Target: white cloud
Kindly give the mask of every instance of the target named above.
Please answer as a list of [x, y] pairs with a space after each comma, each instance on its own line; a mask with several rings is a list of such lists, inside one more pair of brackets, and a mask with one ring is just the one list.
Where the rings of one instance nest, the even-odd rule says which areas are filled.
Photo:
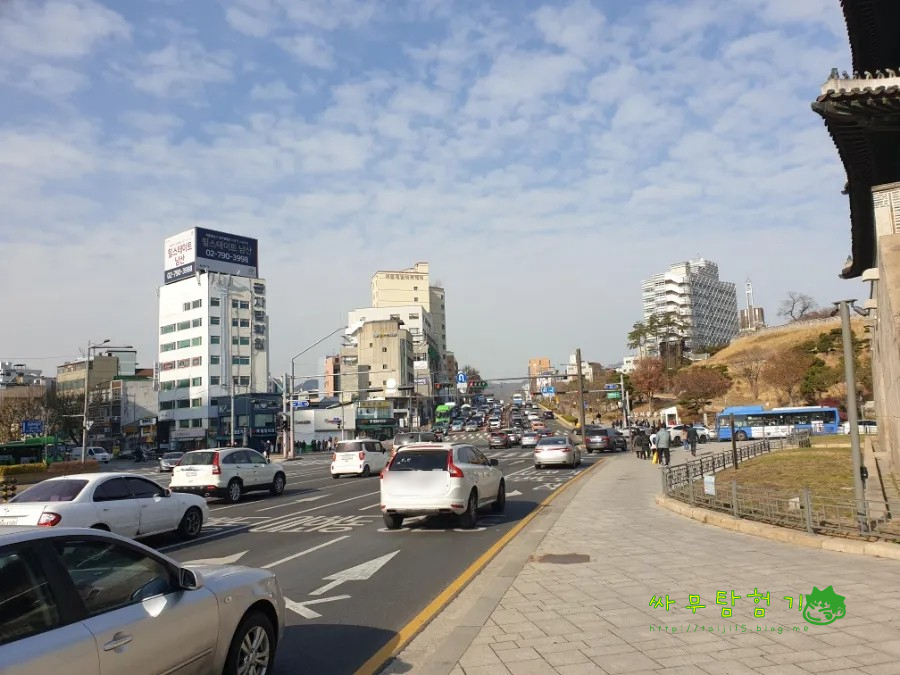
[[331, 69], [334, 65], [332, 47], [323, 39], [312, 35], [297, 34], [288, 38], [280, 38], [275, 42], [302, 64], [321, 69]]
[[126, 124], [141, 132], [151, 135], [166, 134], [183, 126], [184, 122], [181, 118], [171, 114], [161, 113], [151, 113], [143, 111], [129, 111], [121, 115], [122, 121]]
[[54, 99], [66, 98], [88, 86], [89, 80], [85, 75], [72, 69], [55, 66], [44, 63], [39, 63], [29, 67], [23, 72], [19, 68], [12, 73], [4, 73], [2, 79], [9, 84], [20, 88], [38, 96]]
[[97, 43], [112, 39], [127, 39], [130, 35], [130, 26], [119, 14], [92, 0], [51, 0], [44, 2], [34, 2], [27, 0], [13, 0], [0, 7], [0, 44], [4, 45], [0, 58], [16, 55], [58, 58], [75, 58], [87, 55]]
[[132, 75], [132, 84], [139, 90], [161, 97], [175, 97], [194, 94], [205, 85], [227, 83], [233, 79], [232, 58], [226, 53], [209, 53], [197, 42], [184, 41], [170, 44], [163, 48], [145, 55], [140, 65]]
[[602, 32], [605, 22], [603, 14], [597, 10], [590, 0], [576, 0], [562, 9], [556, 6], [544, 6], [534, 13], [535, 24], [548, 43], [562, 48], [582, 58], [590, 58], [598, 53], [603, 38]]
[[268, 83], [254, 85], [250, 93], [251, 99], [261, 101], [288, 101], [296, 98], [296, 93], [289, 88], [282, 80], [276, 80]]

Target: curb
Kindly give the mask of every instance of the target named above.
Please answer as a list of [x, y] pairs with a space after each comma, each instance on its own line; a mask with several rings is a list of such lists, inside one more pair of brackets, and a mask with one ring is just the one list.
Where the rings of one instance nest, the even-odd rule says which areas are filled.
[[[547, 515], [560, 515], [548, 509], [552, 502], [576, 485], [584, 486], [586, 482], [582, 479], [606, 462], [598, 461], [552, 493], [539, 504], [449, 584], [447, 588], [416, 616], [398, 631], [397, 635], [386, 644], [355, 672], [355, 675], [382, 675], [390, 671], [393, 661], [424, 632], [429, 629], [430, 624], [441, 617], [466, 590], [469, 585], [479, 578], [519, 535], [530, 530], [529, 525]], [[467, 648], [477, 635], [472, 634], [465, 647]], [[496, 605], [499, 605], [501, 598], [496, 598]], [[528, 557], [522, 561], [523, 567]]]
[[900, 546], [886, 542], [867, 542], [824, 535], [818, 535], [739, 518], [723, 513], [689, 505], [662, 494], [657, 494], [655, 498], [656, 504], [673, 512], [705, 524], [712, 525], [720, 528], [809, 548], [891, 559], [900, 561]]

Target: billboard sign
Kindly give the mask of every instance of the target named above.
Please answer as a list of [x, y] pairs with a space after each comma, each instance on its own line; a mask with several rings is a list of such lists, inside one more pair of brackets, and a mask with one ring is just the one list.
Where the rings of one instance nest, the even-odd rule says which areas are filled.
[[168, 284], [194, 274], [200, 267], [209, 271], [248, 277], [258, 277], [258, 239], [250, 238], [198, 227], [165, 239], [165, 261], [164, 282]]
[[414, 370], [428, 370], [429, 366], [427, 360], [421, 360], [419, 361], [414, 361]]

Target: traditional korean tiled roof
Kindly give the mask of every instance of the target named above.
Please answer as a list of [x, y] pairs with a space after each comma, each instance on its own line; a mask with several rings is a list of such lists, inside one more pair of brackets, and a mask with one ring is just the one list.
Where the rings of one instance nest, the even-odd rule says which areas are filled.
[[840, 0], [847, 28], [852, 56], [854, 70], [861, 73], [867, 71], [874, 73], [876, 70], [900, 66], [900, 34], [897, 29], [900, 25], [900, 4], [895, 0]]

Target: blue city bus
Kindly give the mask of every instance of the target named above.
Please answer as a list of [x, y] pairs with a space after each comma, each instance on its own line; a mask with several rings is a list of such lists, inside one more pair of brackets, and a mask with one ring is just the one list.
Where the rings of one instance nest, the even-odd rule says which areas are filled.
[[767, 410], [762, 406], [737, 406], [727, 408], [716, 416], [716, 426], [717, 436], [720, 441], [731, 441], [731, 416], [734, 415], [735, 440], [759, 439], [763, 438], [784, 437], [795, 431], [808, 430], [815, 434], [837, 434], [840, 426], [840, 414], [836, 408], [812, 406], [806, 407], [784, 407]]
[[524, 398], [522, 394], [517, 393], [512, 395], [512, 404], [515, 405], [520, 406], [524, 404]]

